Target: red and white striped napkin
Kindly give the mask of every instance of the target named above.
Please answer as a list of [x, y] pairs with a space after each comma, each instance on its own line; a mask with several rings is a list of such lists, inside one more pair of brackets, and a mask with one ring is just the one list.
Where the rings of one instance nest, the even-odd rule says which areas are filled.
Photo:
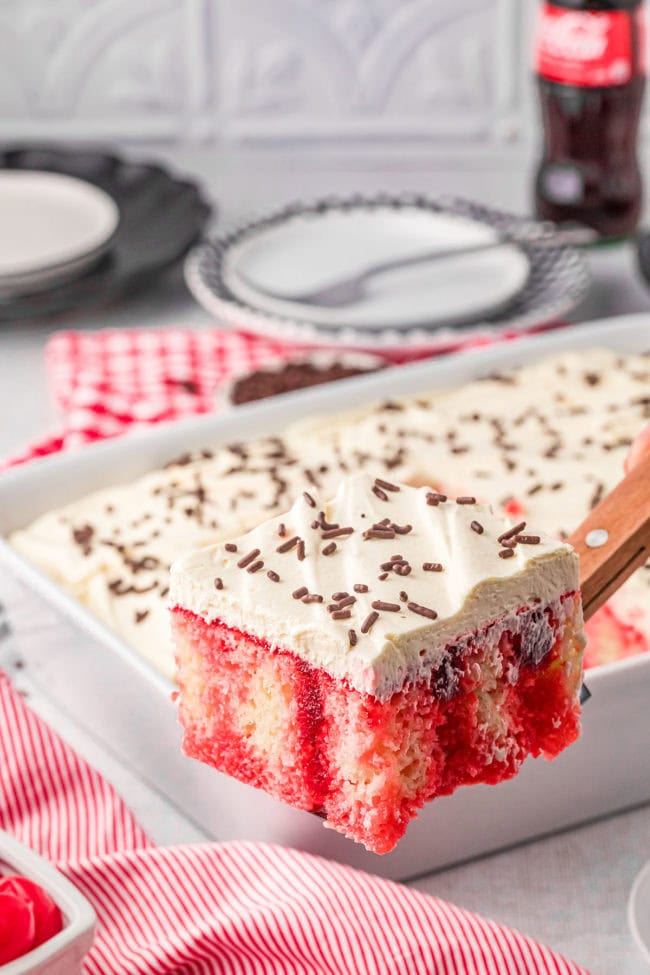
[[0, 827], [52, 860], [93, 903], [99, 919], [96, 941], [85, 961], [86, 975], [217, 975], [530, 975], [587, 975], [586, 971], [523, 935], [414, 890], [297, 851], [249, 843], [208, 844], [170, 848], [155, 848], [111, 786], [38, 718], [13, 689], [6, 675], [0, 674]]
[[[294, 359], [302, 352], [299, 348], [242, 333], [221, 329], [193, 330], [177, 329], [126, 329], [92, 332], [66, 331], [54, 334], [46, 346], [47, 376], [51, 394], [62, 417], [61, 429], [0, 465], [0, 469], [71, 447], [118, 435], [132, 427], [215, 410], [219, 385], [234, 375], [253, 370], [273, 361]], [[475, 336], [442, 345], [435, 350], [436, 355], [514, 339], [521, 334], [514, 329], [493, 337]], [[395, 364], [433, 355], [430, 349], [422, 353], [410, 351], [391, 359]]]

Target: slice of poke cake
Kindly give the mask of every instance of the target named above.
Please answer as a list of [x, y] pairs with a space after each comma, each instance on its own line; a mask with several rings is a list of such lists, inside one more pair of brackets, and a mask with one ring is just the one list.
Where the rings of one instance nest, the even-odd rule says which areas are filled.
[[527, 756], [554, 757], [578, 737], [584, 639], [577, 558], [570, 546], [498, 517], [470, 497], [448, 498], [428, 488], [413, 488], [361, 475], [345, 479], [331, 502], [305, 492], [286, 515], [269, 520], [243, 536], [184, 557], [172, 566], [171, 599], [185, 753], [295, 806], [321, 815], [328, 825], [378, 853], [391, 851], [425, 802], [470, 783], [497, 783], [514, 775]]

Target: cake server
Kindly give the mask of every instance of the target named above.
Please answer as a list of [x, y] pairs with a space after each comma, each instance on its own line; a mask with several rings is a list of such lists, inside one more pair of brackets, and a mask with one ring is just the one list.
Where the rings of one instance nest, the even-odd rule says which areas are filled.
[[627, 579], [632, 573], [650, 558], [650, 454], [648, 454], [595, 508], [568, 540], [580, 557], [580, 573], [584, 616], [587, 621]]

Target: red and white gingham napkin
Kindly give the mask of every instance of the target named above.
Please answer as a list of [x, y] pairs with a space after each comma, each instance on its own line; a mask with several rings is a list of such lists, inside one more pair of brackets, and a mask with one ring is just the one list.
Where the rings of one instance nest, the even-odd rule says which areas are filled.
[[217, 391], [221, 383], [233, 375], [255, 369], [268, 362], [295, 356], [295, 348], [227, 330], [194, 331], [181, 329], [135, 330], [124, 329], [93, 332], [64, 331], [53, 335], [46, 345], [46, 370], [50, 393], [62, 419], [61, 429], [5, 462], [5, 467], [73, 447], [118, 435], [132, 427], [213, 411]]
[[96, 941], [85, 961], [86, 975], [167, 975], [221, 973], [233, 975], [584, 975], [586, 971], [523, 935], [414, 890], [297, 851], [252, 843], [207, 844], [172, 848], [155, 848], [111, 786], [37, 717], [0, 672], [0, 826], [49, 859], [92, 901], [99, 919]]
[[[0, 465], [0, 469], [68, 448], [121, 434], [134, 425], [148, 424], [215, 410], [219, 385], [234, 375], [255, 369], [272, 361], [294, 359], [302, 353], [299, 348], [242, 333], [219, 329], [190, 330], [179, 329], [128, 329], [91, 332], [64, 331], [53, 335], [47, 344], [46, 359], [48, 382], [54, 401], [62, 416], [62, 429]], [[514, 339], [522, 334], [513, 329], [493, 337], [473, 336], [437, 347], [436, 355]], [[435, 354], [430, 350], [421, 353], [410, 351], [399, 357], [390, 357], [393, 363], [410, 361]]]

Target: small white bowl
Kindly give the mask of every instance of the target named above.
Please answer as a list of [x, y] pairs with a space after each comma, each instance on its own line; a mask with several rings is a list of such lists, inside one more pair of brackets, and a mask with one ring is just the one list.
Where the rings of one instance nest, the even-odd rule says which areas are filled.
[[83, 959], [92, 945], [97, 916], [86, 898], [48, 862], [21, 844], [4, 832], [0, 831], [0, 866], [3, 873], [11, 872], [35, 881], [49, 894], [61, 910], [64, 917], [64, 926], [61, 932], [23, 956], [0, 967], [0, 975], [76, 975], [80, 973]]
[[650, 860], [637, 876], [631, 890], [627, 907], [628, 924], [635, 942], [647, 964], [650, 966]]

